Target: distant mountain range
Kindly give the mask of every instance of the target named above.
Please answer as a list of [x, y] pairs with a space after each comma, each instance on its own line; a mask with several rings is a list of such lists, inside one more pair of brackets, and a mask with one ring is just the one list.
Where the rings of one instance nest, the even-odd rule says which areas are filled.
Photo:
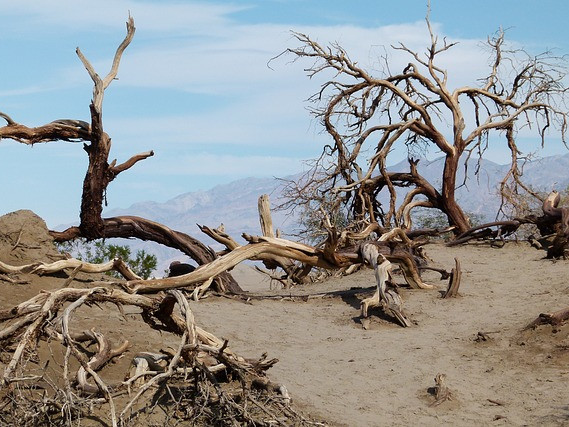
[[[124, 209], [113, 209], [105, 212], [103, 216], [135, 215], [161, 223], [175, 230], [185, 232], [217, 250], [223, 247], [201, 232], [196, 224], [217, 228], [222, 223], [225, 227], [225, 231], [241, 244], [247, 244], [241, 237], [242, 232], [254, 235], [260, 234], [260, 226], [258, 212], [258, 197], [264, 194], [269, 194], [272, 206], [282, 200], [282, 182], [274, 178], [255, 178], [251, 177], [216, 186], [209, 190], [184, 193], [163, 203], [151, 202], [141, 202]], [[157, 256], [159, 260], [158, 273], [162, 274], [171, 261], [187, 259], [180, 252], [151, 242], [117, 239], [123, 244], [128, 244], [133, 251], [142, 249]], [[287, 234], [293, 233], [297, 223], [295, 218], [282, 211], [272, 211], [273, 227]]]
[[[258, 199], [261, 194], [269, 194], [273, 205], [282, 199], [282, 181], [272, 178], [246, 178], [214, 187], [210, 190], [184, 193], [163, 203], [151, 202], [141, 202], [124, 209], [115, 209], [105, 212], [105, 216], [136, 215], [162, 223], [173, 229], [187, 233], [207, 244], [216, 247], [216, 243], [201, 233], [196, 224], [216, 227], [223, 223], [228, 234], [244, 244], [240, 237], [242, 233], [259, 234], [260, 230], [257, 208]], [[486, 159], [481, 162], [479, 175], [475, 176], [476, 161], [470, 159], [467, 170], [468, 181], [457, 190], [457, 199], [465, 211], [477, 214], [486, 222], [494, 218], [499, 207], [500, 202], [496, 187], [508, 170], [508, 165], [499, 165]], [[524, 169], [524, 181], [538, 190], [549, 191], [553, 189], [562, 190], [569, 186], [569, 154], [540, 159], [526, 165]], [[186, 258], [177, 251], [147, 242], [127, 241], [134, 251], [141, 248], [157, 255], [159, 259], [158, 275], [162, 273], [172, 260]], [[421, 160], [418, 166], [419, 173], [436, 187], [440, 188], [443, 157], [433, 161]], [[273, 211], [273, 226], [282, 230], [285, 235], [293, 233], [296, 227], [296, 218], [281, 211]], [[389, 168], [394, 171], [408, 171], [409, 167], [406, 160]], [[459, 172], [458, 182], [462, 182], [465, 171], [462, 167]], [[382, 203], [388, 203], [386, 196]]]

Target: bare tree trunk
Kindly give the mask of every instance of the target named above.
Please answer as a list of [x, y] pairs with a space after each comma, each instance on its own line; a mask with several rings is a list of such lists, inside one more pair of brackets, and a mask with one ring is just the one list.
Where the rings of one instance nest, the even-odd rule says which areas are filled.
[[456, 235], [461, 234], [470, 229], [470, 224], [467, 217], [457, 202], [455, 197], [456, 181], [456, 176], [458, 168], [460, 156], [458, 154], [452, 155], [447, 154], [444, 167], [441, 194], [442, 211], [447, 215], [450, 226], [455, 226], [454, 232]]
[[85, 144], [84, 148], [88, 155], [89, 163], [83, 184], [80, 219], [80, 227], [82, 235], [90, 240], [105, 237], [102, 214], [105, 192], [108, 184], [114, 179], [114, 175], [110, 172], [107, 160], [109, 155], [111, 144], [111, 140], [109, 136], [102, 131], [101, 117], [91, 102], [92, 133], [93, 137], [90, 145]]

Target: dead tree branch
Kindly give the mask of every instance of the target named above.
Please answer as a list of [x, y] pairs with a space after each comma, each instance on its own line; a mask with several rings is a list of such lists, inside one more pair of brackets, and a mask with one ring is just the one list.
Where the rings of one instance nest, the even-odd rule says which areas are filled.
[[[514, 233], [524, 224], [531, 224], [535, 225], [543, 236], [555, 235], [555, 237], [547, 249], [547, 258], [567, 258], [569, 254], [569, 207], [559, 207], [560, 199], [560, 194], [556, 191], [552, 191], [543, 200], [542, 207], [543, 215], [539, 216], [533, 215], [529, 215], [512, 219], [508, 221], [498, 221], [471, 228], [464, 233], [460, 235], [453, 241], [448, 243], [450, 246], [465, 243], [475, 239], [488, 239], [493, 240], [498, 239], [502, 240], [506, 237]], [[498, 227], [493, 230], [492, 227]]]
[[[65, 241], [80, 237], [90, 240], [103, 238], [122, 237], [128, 238], [133, 237], [157, 242], [180, 250], [200, 264], [205, 264], [215, 259], [216, 255], [199, 241], [185, 234], [172, 230], [165, 226], [138, 217], [102, 218], [103, 206], [106, 202], [107, 186], [121, 173], [129, 169], [139, 162], [153, 156], [154, 151], [147, 151], [133, 156], [118, 165], [116, 159], [110, 162], [111, 137], [104, 131], [102, 109], [105, 91], [117, 77], [120, 63], [123, 54], [133, 39], [135, 32], [134, 20], [130, 15], [126, 25], [126, 35], [116, 50], [111, 68], [105, 77], [101, 78], [89, 61], [77, 47], [76, 53], [93, 81], [93, 97], [90, 104], [91, 122], [87, 123], [79, 120], [57, 120], [43, 126], [32, 128], [19, 124], [5, 113], [0, 113], [7, 124], [0, 128], [0, 138], [10, 139], [27, 144], [54, 141], [71, 141], [82, 142], [89, 159], [88, 167], [84, 178], [79, 225], [71, 227], [62, 232], [51, 232], [56, 241]], [[214, 281], [219, 292], [238, 292], [242, 291], [233, 278], [227, 273], [221, 272]]]

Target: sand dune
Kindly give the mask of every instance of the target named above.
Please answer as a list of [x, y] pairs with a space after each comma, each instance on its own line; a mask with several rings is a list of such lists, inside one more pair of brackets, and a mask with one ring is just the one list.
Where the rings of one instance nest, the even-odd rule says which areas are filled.
[[[247, 301], [222, 297], [210, 297], [190, 304], [198, 325], [218, 336], [229, 340], [229, 347], [244, 357], [259, 358], [264, 352], [280, 361], [268, 371], [271, 379], [286, 385], [297, 407], [333, 425], [351, 426], [528, 425], [569, 425], [569, 419], [569, 326], [541, 326], [534, 330], [522, 330], [541, 313], [558, 310], [569, 305], [569, 262], [542, 259], [544, 254], [523, 243], [511, 243], [500, 249], [475, 244], [451, 248], [432, 243], [425, 248], [436, 266], [451, 269], [454, 256], [461, 260], [463, 276], [458, 298], [442, 299], [440, 291], [447, 287], [435, 272], [425, 272], [424, 281], [438, 285], [436, 290], [414, 290], [401, 286], [404, 309], [414, 326], [403, 329], [376, 309], [372, 309], [369, 327], [364, 330], [359, 318], [359, 302], [373, 292], [374, 281], [373, 272], [367, 268], [352, 275], [288, 290], [282, 289], [248, 265], [237, 266], [232, 272], [243, 288], [253, 295], [271, 298], [252, 298]], [[174, 346], [175, 342], [155, 331], [148, 331], [137, 312], [127, 310], [123, 315], [114, 307], [86, 308], [76, 314], [78, 325], [104, 331], [116, 343], [128, 338], [134, 351], [145, 351]], [[26, 276], [27, 284], [14, 284], [0, 277], [0, 309], [7, 308], [35, 295], [42, 289], [60, 288], [66, 277]], [[21, 226], [17, 224], [11, 229], [3, 228], [0, 260], [13, 264], [24, 263], [27, 256], [47, 260], [56, 256], [54, 252], [20, 246], [17, 250], [10, 250]], [[453, 399], [432, 407], [433, 397], [430, 393], [436, 374], [444, 374]], [[27, 222], [21, 241], [34, 237], [46, 248], [46, 230], [36, 229]], [[109, 368], [114, 375], [123, 377], [129, 363], [126, 357]], [[73, 286], [89, 286], [89, 281], [79, 276]], [[351, 293], [329, 294], [353, 288]], [[402, 276], [395, 276], [396, 281], [403, 286]]]

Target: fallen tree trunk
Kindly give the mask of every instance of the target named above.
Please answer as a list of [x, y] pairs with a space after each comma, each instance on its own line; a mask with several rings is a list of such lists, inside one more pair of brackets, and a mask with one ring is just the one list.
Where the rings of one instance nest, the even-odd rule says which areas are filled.
[[[151, 293], [188, 286], [206, 281], [246, 260], [262, 260], [268, 257], [281, 257], [296, 260], [305, 265], [333, 270], [364, 262], [359, 246], [345, 248], [341, 251], [332, 251], [318, 248], [284, 239], [259, 236], [252, 236], [244, 234], [244, 238], [250, 242], [248, 245], [237, 247], [224, 255], [207, 264], [201, 266], [192, 272], [179, 276], [159, 279], [139, 280], [131, 280], [124, 282], [114, 282], [113, 285], [122, 287], [132, 293]], [[421, 280], [417, 266], [412, 255], [405, 249], [405, 244], [390, 240], [383, 242], [372, 242], [389, 261], [396, 263], [400, 266], [406, 280], [411, 287], [419, 289], [432, 289], [434, 285], [426, 284]], [[393, 232], [389, 238], [395, 238], [400, 235]]]
[[203, 282], [233, 267], [247, 259], [256, 260], [260, 258], [264, 255], [270, 255], [288, 257], [311, 265], [329, 269], [338, 268], [328, 262], [316, 253], [311, 254], [303, 252], [297, 248], [272, 244], [268, 242], [259, 242], [239, 247], [207, 264], [199, 267], [193, 272], [180, 276], [160, 279], [140, 280], [131, 280], [123, 283], [119, 282], [114, 284], [122, 286], [129, 292], [136, 293], [154, 293], [160, 291], [182, 287]]
[[[208, 264], [217, 258], [215, 252], [196, 239], [184, 233], [173, 230], [162, 224], [144, 218], [133, 216], [122, 216], [103, 219], [105, 238], [130, 238], [134, 237], [143, 240], [153, 241], [179, 250], [190, 257], [200, 265]], [[231, 275], [221, 270], [216, 276], [217, 291], [221, 293], [227, 292], [234, 293], [244, 292]], [[80, 227], [71, 227], [62, 232], [49, 231], [56, 241], [66, 241], [82, 236]]]
[[76, 272], [95, 273], [102, 273], [114, 270], [120, 273], [126, 280], [141, 280], [142, 278], [134, 273], [119, 257], [106, 263], [98, 264], [88, 263], [71, 257], [70, 259], [62, 260], [47, 264], [47, 263], [40, 262], [18, 266], [13, 266], [0, 261], [0, 272], [7, 273], [29, 273], [41, 275], [46, 274], [51, 274], [71, 268]]

